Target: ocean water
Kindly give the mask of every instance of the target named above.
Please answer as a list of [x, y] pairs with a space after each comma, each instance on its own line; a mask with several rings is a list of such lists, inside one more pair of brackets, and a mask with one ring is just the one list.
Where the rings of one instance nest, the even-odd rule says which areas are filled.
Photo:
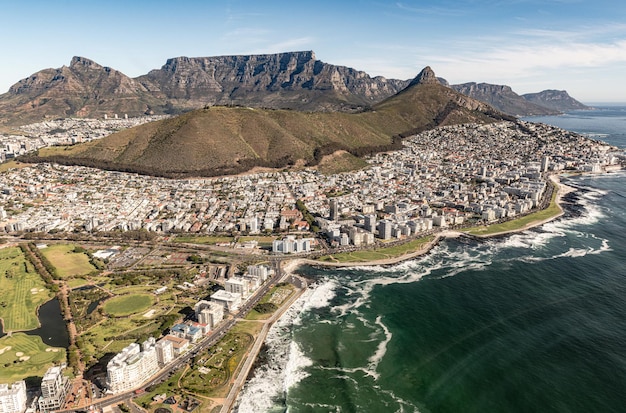
[[[266, 363], [257, 369], [240, 396], [237, 412], [618, 412], [626, 410], [626, 172], [566, 178], [565, 182], [578, 189], [567, 197], [566, 216], [526, 232], [481, 242], [461, 239], [444, 241], [426, 256], [391, 267], [358, 268], [327, 270], [306, 267], [299, 270], [317, 281], [272, 329], [267, 342]], [[626, 108], [613, 108], [540, 119], [541, 121], [591, 135], [626, 149]]]

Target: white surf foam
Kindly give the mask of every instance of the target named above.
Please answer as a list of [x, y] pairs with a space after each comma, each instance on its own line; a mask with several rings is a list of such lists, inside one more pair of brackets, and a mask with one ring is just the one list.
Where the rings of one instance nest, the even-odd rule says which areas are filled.
[[276, 399], [284, 397], [288, 390], [307, 377], [306, 368], [314, 364], [304, 353], [300, 347], [292, 338], [293, 326], [300, 325], [302, 314], [311, 308], [320, 308], [329, 304], [334, 294], [334, 290], [337, 284], [333, 280], [310, 287], [283, 315], [270, 329], [265, 343], [267, 347], [267, 362], [255, 370], [255, 375], [246, 383], [239, 397], [234, 411], [242, 413], [255, 413], [270, 410], [276, 403]]
[[378, 316], [375, 321], [376, 325], [380, 326], [384, 334], [385, 338], [379, 343], [377, 348], [375, 352], [368, 360], [368, 369], [377, 380], [379, 376], [377, 370], [379, 364], [384, 357], [387, 351], [387, 346], [391, 340], [393, 336], [387, 326], [383, 324], [381, 320], [381, 316]]

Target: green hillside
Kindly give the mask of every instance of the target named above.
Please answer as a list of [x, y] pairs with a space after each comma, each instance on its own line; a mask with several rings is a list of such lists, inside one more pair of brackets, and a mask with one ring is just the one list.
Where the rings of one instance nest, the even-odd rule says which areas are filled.
[[114, 134], [100, 140], [71, 147], [44, 148], [35, 156], [29, 156], [23, 161], [71, 164], [169, 177], [226, 175], [246, 171], [256, 166], [280, 168], [299, 163], [314, 165], [325, 155], [341, 150], [360, 156], [397, 148], [401, 145], [399, 137], [441, 125], [477, 122], [481, 123], [499, 120], [504, 116], [486, 105], [467, 97], [439, 84], [415, 84], [377, 105], [372, 110], [356, 114], [333, 112], [305, 112], [234, 107], [212, 107], [198, 110], [165, 120], [143, 125]]

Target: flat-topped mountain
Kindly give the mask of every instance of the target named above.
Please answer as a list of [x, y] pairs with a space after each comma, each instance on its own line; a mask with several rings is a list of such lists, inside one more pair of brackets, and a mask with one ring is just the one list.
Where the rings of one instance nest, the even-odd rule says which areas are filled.
[[47, 161], [164, 176], [211, 176], [244, 172], [256, 166], [280, 168], [295, 164], [315, 165], [325, 155], [344, 150], [355, 156], [400, 148], [402, 136], [441, 125], [493, 122], [508, 117], [486, 104], [461, 94], [432, 80], [435, 76], [430, 68], [426, 68], [402, 91], [373, 106], [371, 110], [358, 113], [328, 112], [311, 112], [214, 106], [189, 112], [176, 117], [143, 125], [116, 133], [100, 140], [74, 146], [41, 149], [37, 155], [25, 157], [24, 161], [43, 162]]
[[133, 79], [120, 72], [81, 57], [74, 57], [69, 65], [58, 69], [46, 69], [34, 74], [12, 86], [7, 93], [0, 95], [0, 123], [21, 124], [38, 121], [46, 117], [98, 117], [115, 113], [136, 116], [147, 113], [173, 114], [210, 105], [232, 105], [313, 111], [359, 111], [393, 95], [407, 86], [409, 81], [370, 77], [367, 73], [346, 67], [328, 64], [316, 59], [313, 51], [244, 56], [226, 56], [195, 58], [181, 57], [170, 59], [160, 68]]
[[304, 51], [273, 54], [238, 56], [226, 56], [195, 58], [181, 57], [168, 60], [164, 66], [136, 79], [140, 83], [157, 95], [161, 94], [172, 102], [173, 106], [198, 107], [204, 104], [221, 105], [232, 104], [246, 106], [295, 109], [311, 111], [330, 110], [352, 110], [371, 105], [398, 92], [407, 86], [408, 82], [380, 77], [370, 77], [367, 73], [346, 67], [328, 64], [316, 59], [314, 51]]
[[571, 97], [566, 91], [552, 90], [545, 90], [541, 92], [521, 95], [523, 98], [530, 102], [562, 112], [574, 110], [587, 110], [591, 109], [590, 107], [585, 105]]
[[[357, 112], [365, 110], [406, 88], [413, 80], [387, 79], [381, 76], [371, 77], [367, 73], [343, 66], [332, 65], [318, 60], [311, 51], [272, 54], [189, 58], [179, 57], [170, 59], [160, 68], [138, 77], [131, 78], [114, 69], [102, 66], [84, 57], [74, 57], [69, 65], [56, 69], [44, 69], [14, 84], [7, 93], [0, 95], [0, 124], [16, 125], [37, 122], [47, 118], [72, 117], [101, 117], [107, 115], [177, 114], [209, 105], [236, 105], [260, 108], [289, 109], [308, 111], [328, 111]], [[508, 86], [470, 83], [450, 86], [464, 94], [490, 104], [500, 111], [518, 116], [537, 114], [549, 114], [575, 107], [571, 101], [566, 109], [563, 104], [568, 100], [549, 91], [525, 99], [514, 93]], [[445, 79], [435, 78], [430, 80], [449, 86]]]

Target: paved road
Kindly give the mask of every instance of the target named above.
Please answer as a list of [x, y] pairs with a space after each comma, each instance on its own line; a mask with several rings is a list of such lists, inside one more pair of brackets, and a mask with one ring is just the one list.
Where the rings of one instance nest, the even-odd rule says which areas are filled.
[[280, 309], [273, 314], [264, 324], [262, 329], [259, 333], [253, 346], [246, 357], [245, 361], [241, 367], [237, 376], [232, 385], [225, 402], [221, 409], [221, 413], [226, 413], [230, 412], [235, 403], [236, 399], [244, 384], [266, 338], [270, 328], [282, 315], [300, 296], [303, 289], [299, 289], [296, 293], [291, 296], [288, 301], [283, 304]]

